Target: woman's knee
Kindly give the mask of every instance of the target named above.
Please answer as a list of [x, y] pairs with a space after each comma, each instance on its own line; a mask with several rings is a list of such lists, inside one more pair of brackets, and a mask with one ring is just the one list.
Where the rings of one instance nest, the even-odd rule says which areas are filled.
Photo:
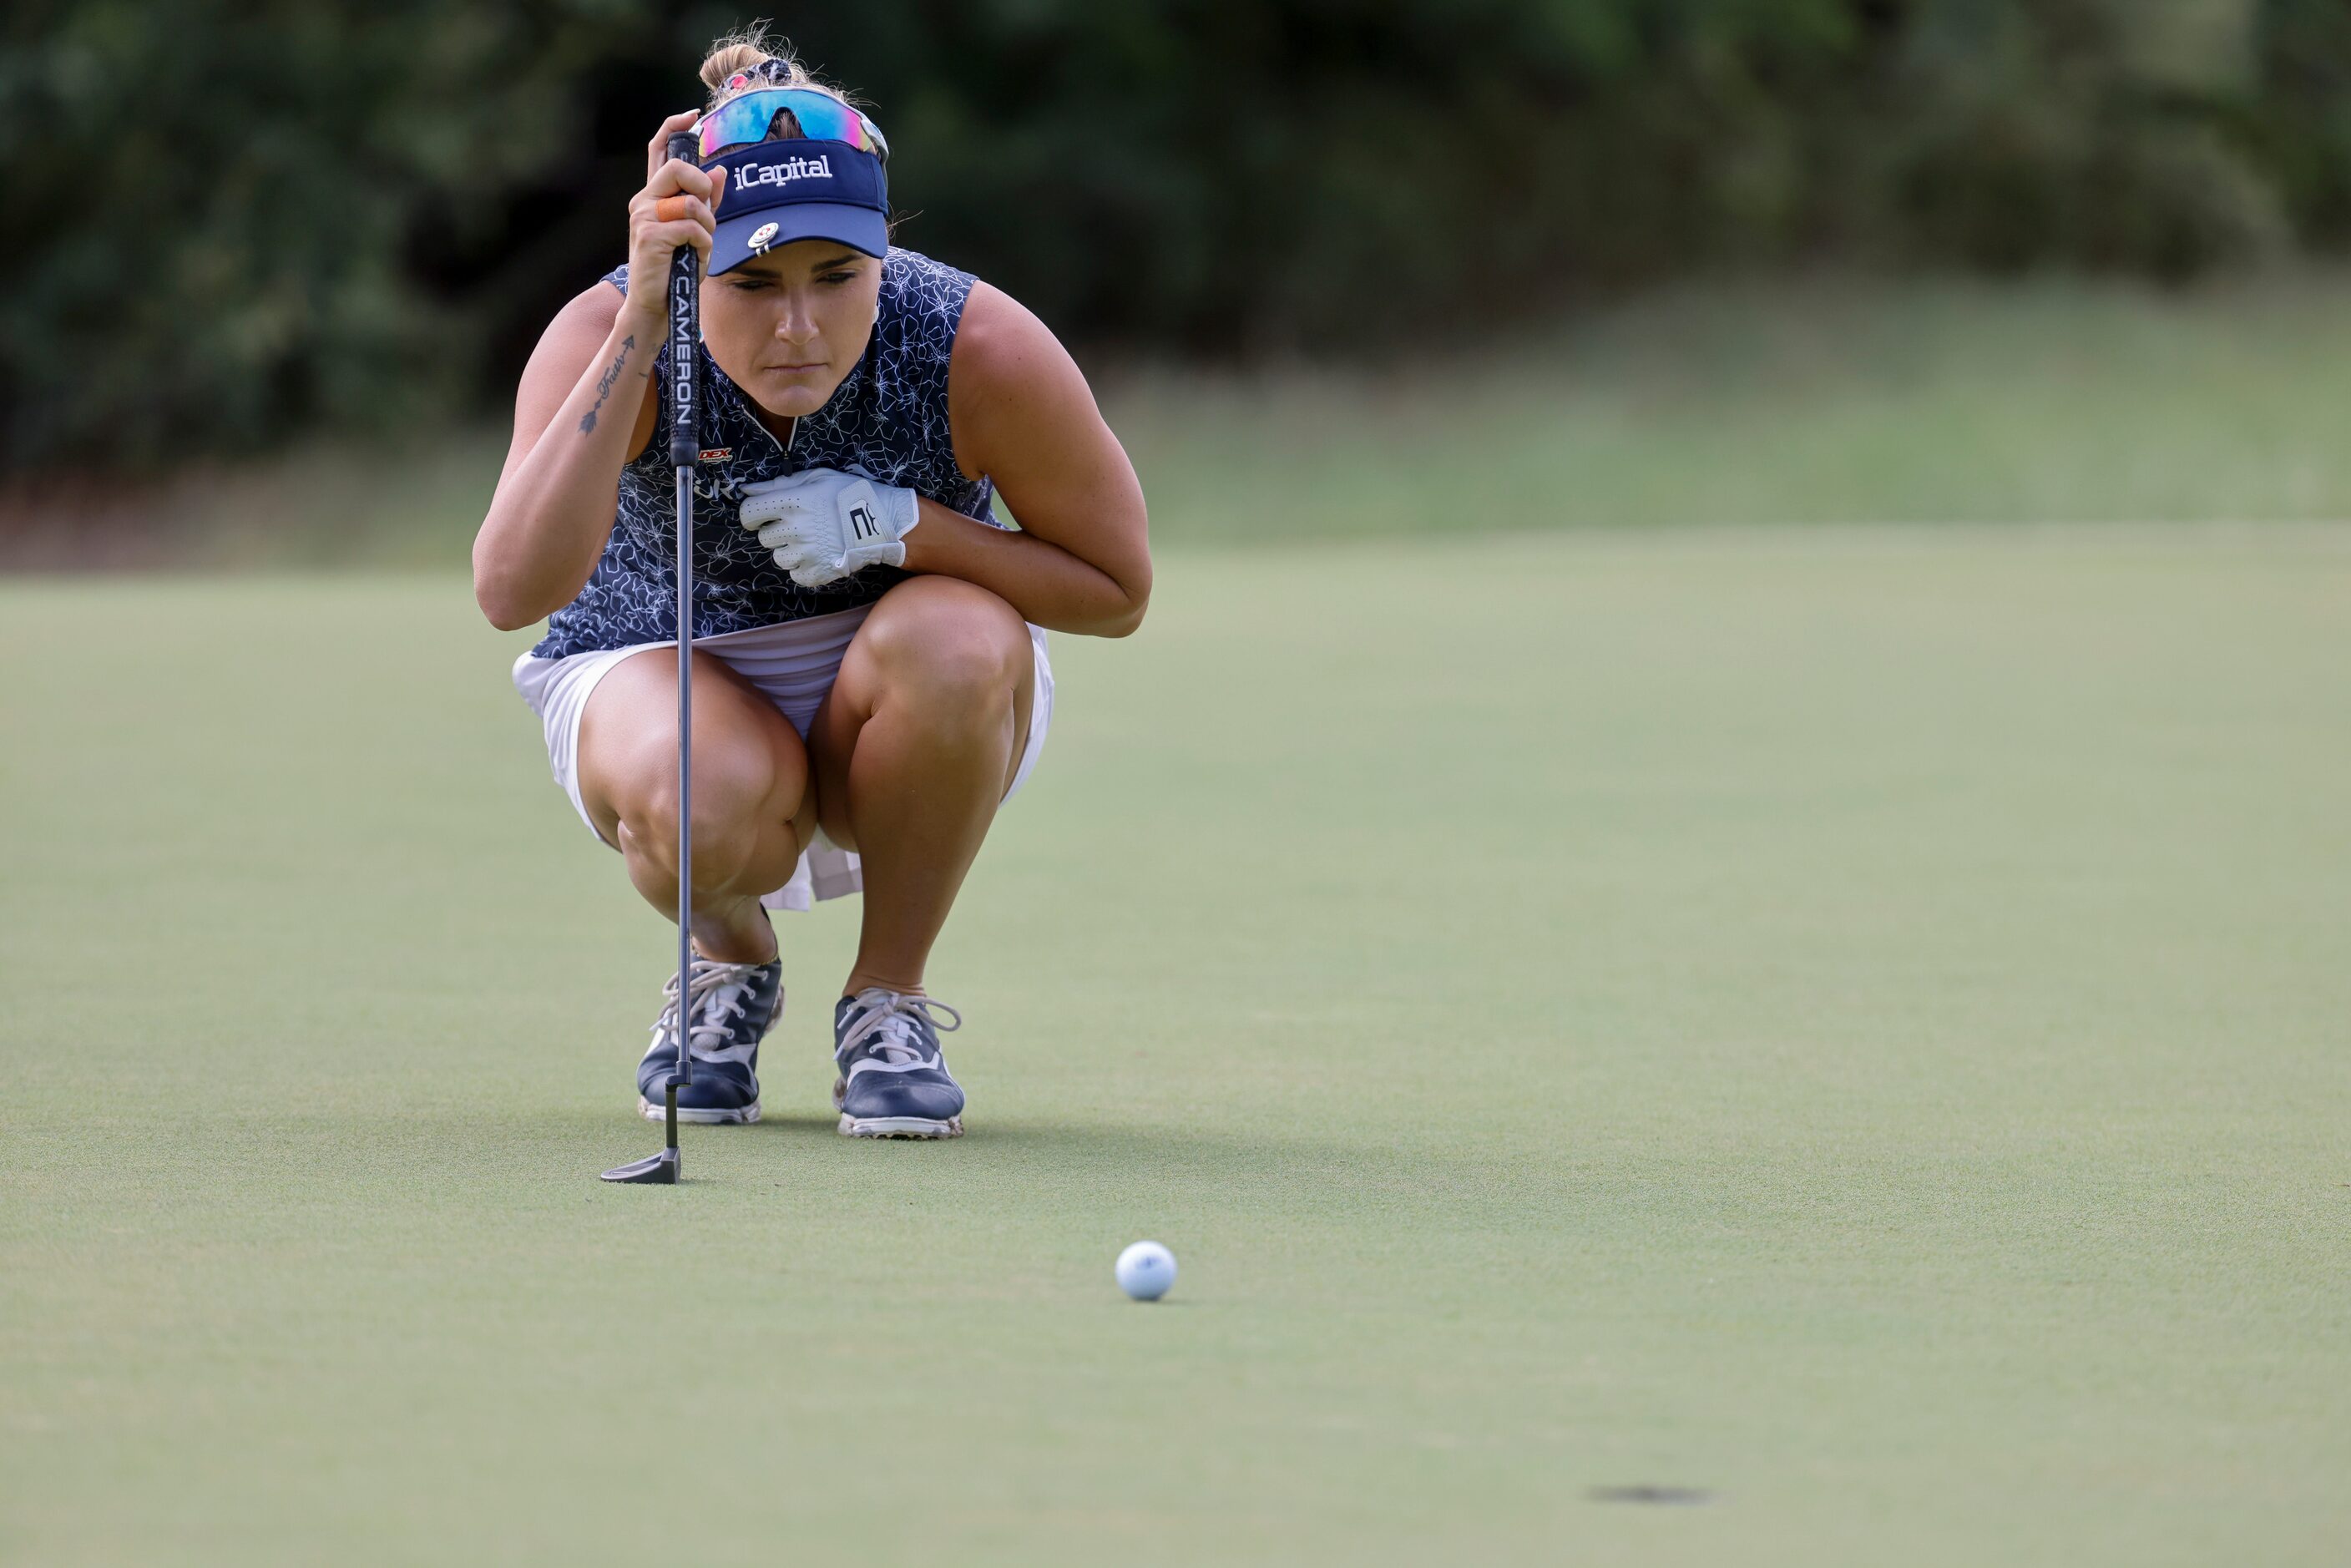
[[[736, 860], [748, 854], [758, 837], [788, 829], [802, 812], [805, 791], [805, 765], [794, 768], [789, 780], [756, 757], [730, 751], [705, 758], [704, 747], [696, 745], [691, 827], [698, 869], [705, 861]], [[675, 758], [674, 750], [664, 758], [667, 766], [650, 768], [616, 803], [623, 834], [642, 844], [664, 864], [674, 863], [679, 815]]]
[[[789, 828], [807, 813], [809, 767], [805, 749], [780, 714], [749, 712], [733, 693], [713, 692], [714, 701], [697, 705], [695, 731], [692, 825], [698, 882], [705, 872], [745, 862], [760, 838]], [[592, 759], [583, 755], [583, 776], [591, 770], [598, 793], [615, 821], [623, 851], [674, 871], [679, 813], [676, 737], [674, 709], [660, 718], [617, 727], [601, 714]]]
[[860, 636], [883, 685], [895, 695], [934, 698], [952, 712], [968, 712], [992, 705], [991, 698], [1009, 700], [1028, 674], [1032, 653], [1027, 625], [1007, 601], [982, 587], [944, 579], [919, 579], [891, 591], [861, 630]]

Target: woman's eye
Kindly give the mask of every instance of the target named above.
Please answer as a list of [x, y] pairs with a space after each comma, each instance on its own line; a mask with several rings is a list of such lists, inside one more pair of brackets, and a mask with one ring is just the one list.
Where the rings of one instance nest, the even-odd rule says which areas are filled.
[[824, 275], [820, 280], [826, 284], [836, 286], [852, 281], [857, 275], [853, 272], [843, 271]]

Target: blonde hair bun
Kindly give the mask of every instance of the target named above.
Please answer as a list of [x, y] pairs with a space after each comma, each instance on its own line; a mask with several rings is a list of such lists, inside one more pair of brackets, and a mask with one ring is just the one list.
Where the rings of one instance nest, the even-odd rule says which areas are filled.
[[763, 25], [756, 25], [716, 41], [702, 63], [698, 76], [711, 95], [705, 109], [715, 109], [737, 93], [758, 87], [782, 86], [806, 86], [826, 90], [792, 55], [788, 40], [769, 38]]

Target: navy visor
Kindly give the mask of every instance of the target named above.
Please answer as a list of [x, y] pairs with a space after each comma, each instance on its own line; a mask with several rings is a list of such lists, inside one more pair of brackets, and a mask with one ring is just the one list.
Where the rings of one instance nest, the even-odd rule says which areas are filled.
[[886, 178], [880, 158], [841, 141], [778, 141], [753, 144], [725, 153], [703, 166], [728, 170], [727, 183], [716, 214], [716, 233], [708, 271], [715, 277], [785, 245], [813, 239], [830, 240], [880, 259], [888, 250]]

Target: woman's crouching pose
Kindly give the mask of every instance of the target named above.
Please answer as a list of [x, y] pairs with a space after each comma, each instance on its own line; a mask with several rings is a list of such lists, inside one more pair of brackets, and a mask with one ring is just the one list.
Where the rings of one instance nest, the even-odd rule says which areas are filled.
[[[758, 1118], [758, 1046], [782, 1012], [780, 958], [767, 911], [862, 889], [861, 947], [834, 1018], [840, 1130], [859, 1136], [956, 1136], [966, 1102], [939, 1046], [960, 1017], [924, 995], [925, 965], [995, 813], [1034, 767], [1052, 711], [1045, 630], [1121, 637], [1141, 622], [1151, 588], [1144, 501], [1133, 470], [1067, 351], [1033, 315], [971, 276], [888, 244], [885, 141], [872, 120], [755, 40], [723, 43], [702, 67], [711, 107], [670, 117], [649, 143], [647, 183], [631, 203], [629, 263], [569, 303], [549, 326], [521, 380], [512, 451], [474, 549], [477, 600], [501, 629], [549, 619], [547, 636], [515, 666], [516, 685], [542, 720], [553, 771], [589, 828], [622, 854], [637, 892], [664, 912], [677, 904], [674, 528], [664, 288], [671, 253], [687, 244], [704, 256], [702, 460], [696, 470], [692, 925], [696, 958], [684, 998], [671, 993], [638, 1071], [640, 1106], [651, 1115], [684, 1035], [695, 1064], [680, 1117], [710, 1124]], [[668, 136], [698, 129], [699, 163], [666, 159]], [[1019, 517], [1018, 532], [988, 520], [998, 488]]]

